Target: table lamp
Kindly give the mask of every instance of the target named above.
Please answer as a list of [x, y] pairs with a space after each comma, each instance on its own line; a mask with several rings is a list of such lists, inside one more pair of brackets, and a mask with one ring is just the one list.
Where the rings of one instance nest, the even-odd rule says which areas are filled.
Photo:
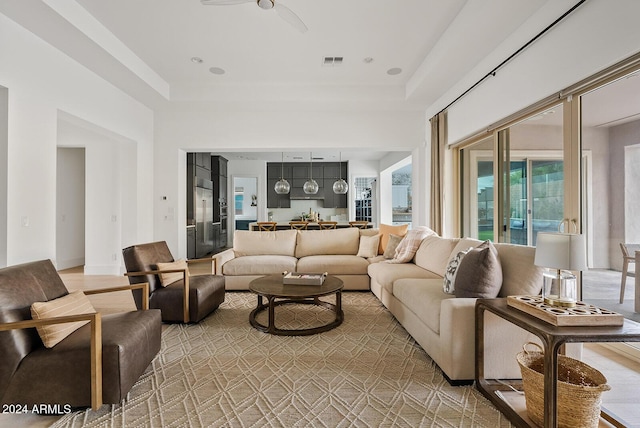
[[534, 265], [547, 268], [543, 275], [543, 282], [542, 295], [544, 302], [552, 306], [569, 307], [575, 307], [578, 298], [577, 281], [576, 277], [571, 271], [579, 271], [586, 270], [586, 244], [584, 235], [578, 234], [550, 233], [538, 232], [537, 237]]

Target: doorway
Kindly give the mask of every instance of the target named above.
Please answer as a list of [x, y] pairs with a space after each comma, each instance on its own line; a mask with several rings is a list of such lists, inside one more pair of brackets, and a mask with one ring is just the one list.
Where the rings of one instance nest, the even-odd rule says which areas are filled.
[[257, 221], [258, 215], [258, 177], [233, 176], [233, 207], [232, 230], [249, 230], [249, 224]]
[[85, 265], [85, 260], [85, 148], [66, 148], [58, 147], [57, 151], [56, 198], [56, 265], [59, 270]]

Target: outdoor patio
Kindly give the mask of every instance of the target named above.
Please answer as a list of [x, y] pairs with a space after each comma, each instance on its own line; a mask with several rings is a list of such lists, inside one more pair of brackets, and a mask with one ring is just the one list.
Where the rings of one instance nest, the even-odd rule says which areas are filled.
[[634, 312], [635, 281], [633, 277], [627, 278], [625, 293], [624, 303], [620, 305], [619, 301], [621, 277], [621, 272], [612, 270], [598, 269], [592, 269], [583, 273], [583, 289], [582, 300], [593, 305], [611, 310], [622, 314], [627, 318], [640, 322], [640, 313]]

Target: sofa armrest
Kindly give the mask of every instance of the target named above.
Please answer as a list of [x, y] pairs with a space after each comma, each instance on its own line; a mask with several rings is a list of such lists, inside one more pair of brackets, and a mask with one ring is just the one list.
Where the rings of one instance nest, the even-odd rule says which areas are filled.
[[98, 410], [102, 405], [102, 322], [100, 313], [89, 313], [58, 317], [54, 317], [45, 319], [29, 320], [7, 323], [0, 323], [0, 331], [5, 331], [18, 329], [33, 328], [44, 325], [57, 324], [80, 321], [89, 321], [91, 328], [90, 353], [91, 367], [91, 405], [93, 410]]
[[222, 269], [224, 264], [229, 261], [235, 258], [235, 253], [233, 249], [228, 249], [214, 255], [213, 257], [216, 261], [216, 267], [215, 274], [222, 275]]
[[122, 291], [138, 289], [142, 289], [142, 310], [149, 310], [149, 283], [143, 283], [111, 287], [92, 290], [83, 290], [83, 293], [86, 295], [98, 294], [110, 292]]

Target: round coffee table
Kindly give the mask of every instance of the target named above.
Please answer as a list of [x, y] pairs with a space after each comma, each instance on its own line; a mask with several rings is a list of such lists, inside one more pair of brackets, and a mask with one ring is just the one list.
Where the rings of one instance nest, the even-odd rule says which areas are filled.
[[[275, 335], [294, 336], [312, 335], [333, 329], [342, 323], [344, 316], [341, 306], [341, 292], [343, 288], [343, 281], [329, 274], [322, 285], [302, 285], [282, 284], [282, 274], [277, 274], [258, 278], [250, 282], [249, 289], [258, 295], [258, 305], [250, 314], [249, 319], [252, 326], [261, 331]], [[335, 312], [335, 318], [332, 322], [318, 327], [302, 329], [280, 329], [275, 326], [275, 307], [281, 305], [290, 303], [305, 304], [320, 306]], [[256, 319], [256, 315], [268, 308], [268, 325], [261, 324]], [[319, 300], [320, 296], [336, 294], [336, 304]], [[263, 303], [263, 297], [267, 299], [267, 304]]]

